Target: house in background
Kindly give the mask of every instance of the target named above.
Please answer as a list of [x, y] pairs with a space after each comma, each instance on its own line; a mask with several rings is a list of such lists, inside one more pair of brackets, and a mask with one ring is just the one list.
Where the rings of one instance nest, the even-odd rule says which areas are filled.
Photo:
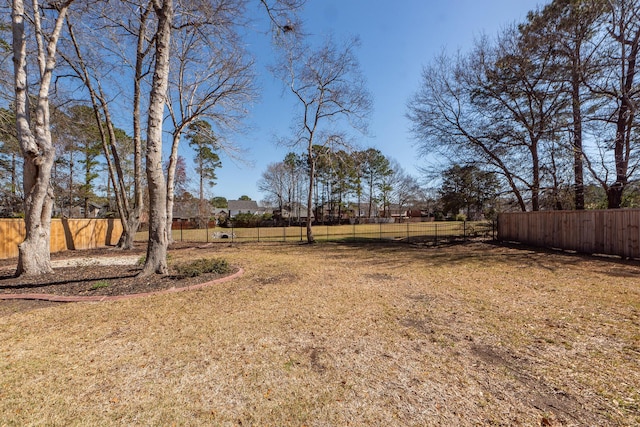
[[52, 212], [53, 217], [78, 218], [106, 218], [109, 212], [109, 203], [100, 203], [89, 201], [87, 205], [88, 209], [85, 216], [85, 210], [84, 206], [76, 206], [59, 208], [59, 206], [55, 205]]
[[226, 210], [229, 218], [233, 218], [235, 216], [239, 214], [246, 214], [261, 215], [265, 213], [265, 208], [259, 207], [256, 201], [250, 200], [228, 200], [228, 206]]
[[[273, 210], [274, 218], [276, 218], [278, 221], [290, 224], [299, 224], [306, 223], [307, 217], [307, 206], [295, 202], [290, 205], [286, 205], [281, 208], [283, 209], [277, 209]], [[312, 211], [311, 216], [312, 222], [314, 219], [314, 215]]]
[[378, 214], [379, 217], [389, 218], [393, 218], [397, 222], [402, 222], [409, 217], [409, 210], [407, 206], [403, 206], [398, 204], [390, 204], [385, 208], [380, 210]]
[[193, 199], [186, 201], [180, 201], [174, 204], [173, 211], [173, 221], [195, 221], [199, 216], [199, 200]]
[[206, 201], [201, 204], [199, 199], [191, 199], [175, 202], [173, 210], [173, 227], [178, 228], [205, 228], [213, 215], [213, 210], [211, 204]]

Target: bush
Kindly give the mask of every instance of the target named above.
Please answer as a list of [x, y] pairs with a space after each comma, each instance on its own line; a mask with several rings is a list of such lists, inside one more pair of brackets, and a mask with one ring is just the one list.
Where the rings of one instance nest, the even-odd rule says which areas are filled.
[[232, 220], [233, 226], [240, 228], [250, 228], [257, 227], [262, 218], [262, 216], [249, 213], [238, 213]]
[[202, 258], [187, 263], [179, 264], [174, 267], [178, 275], [182, 277], [196, 277], [208, 273], [226, 274], [230, 272], [231, 268], [226, 260], [222, 259], [210, 259]]

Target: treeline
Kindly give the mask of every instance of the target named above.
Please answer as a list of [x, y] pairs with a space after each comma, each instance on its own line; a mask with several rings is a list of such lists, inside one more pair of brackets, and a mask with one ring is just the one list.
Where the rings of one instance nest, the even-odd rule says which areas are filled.
[[443, 53], [424, 67], [421, 86], [409, 103], [408, 112], [423, 155], [433, 155], [450, 164], [471, 165], [496, 176], [510, 206], [521, 211], [547, 209], [581, 209], [597, 207], [619, 208], [636, 204], [638, 199], [637, 179], [639, 141], [639, 127], [637, 110], [640, 100], [638, 65], [640, 45], [640, 0], [554, 0], [545, 6], [529, 13], [526, 21], [509, 26], [494, 38], [480, 37], [469, 52]]
[[299, 221], [306, 216], [310, 162], [314, 163], [314, 186], [311, 199], [313, 218], [317, 221], [338, 223], [343, 220], [355, 218], [391, 217], [410, 208], [433, 210], [433, 200], [428, 197], [416, 178], [406, 173], [400, 165], [374, 148], [359, 151], [333, 150], [327, 147], [313, 145], [311, 159], [305, 154], [288, 153], [282, 161], [268, 165], [258, 185], [260, 190], [267, 195], [267, 201], [273, 205], [286, 217]]

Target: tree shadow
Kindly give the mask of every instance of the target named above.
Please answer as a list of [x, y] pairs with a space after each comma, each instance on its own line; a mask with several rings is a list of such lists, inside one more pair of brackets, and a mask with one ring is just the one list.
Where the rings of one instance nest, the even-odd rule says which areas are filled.
[[[386, 265], [400, 267], [418, 262], [445, 263], [451, 265], [474, 262], [478, 264], [479, 269], [491, 262], [519, 268], [524, 266], [542, 268], [553, 271], [568, 267], [579, 267], [583, 264], [592, 271], [619, 277], [640, 277], [640, 271], [634, 272], [636, 268], [640, 269], [640, 262], [636, 260], [626, 260], [619, 257], [605, 256], [529, 246], [511, 242], [503, 242], [490, 239], [451, 239], [447, 241], [441, 240], [438, 244], [403, 240], [347, 239], [333, 243], [345, 249], [364, 249], [370, 256], [367, 262], [374, 262], [378, 265]], [[601, 269], [593, 262], [602, 263]]]
[[62, 218], [61, 221], [63, 227], [66, 244], [66, 248], [69, 250], [76, 250], [73, 234], [72, 234], [68, 218]]
[[54, 278], [56, 273], [52, 273], [41, 276], [35, 281], [31, 283], [27, 283], [3, 285], [3, 281], [15, 280], [15, 276], [10, 276], [0, 277], [0, 291], [14, 290], [18, 292], [26, 290], [59, 286], [72, 285], [78, 283], [87, 283], [135, 277], [139, 273], [137, 269], [133, 270], [131, 269], [126, 272], [119, 272], [118, 274], [110, 275], [106, 275], [99, 277], [83, 278], [64, 280], [55, 280]]

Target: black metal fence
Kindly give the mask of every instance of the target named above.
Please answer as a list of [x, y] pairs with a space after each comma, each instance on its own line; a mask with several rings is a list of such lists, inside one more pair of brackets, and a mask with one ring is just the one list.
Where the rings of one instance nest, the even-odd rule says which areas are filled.
[[[384, 240], [390, 240], [436, 244], [449, 241], [479, 237], [496, 238], [496, 223], [487, 221], [483, 222], [421, 222], [331, 225], [315, 225], [311, 228], [316, 241], [363, 240], [369, 239]], [[172, 231], [174, 241], [208, 242], [283, 242], [306, 241], [306, 228], [294, 226], [290, 227], [222, 228], [194, 229], [184, 229], [175, 224]]]

